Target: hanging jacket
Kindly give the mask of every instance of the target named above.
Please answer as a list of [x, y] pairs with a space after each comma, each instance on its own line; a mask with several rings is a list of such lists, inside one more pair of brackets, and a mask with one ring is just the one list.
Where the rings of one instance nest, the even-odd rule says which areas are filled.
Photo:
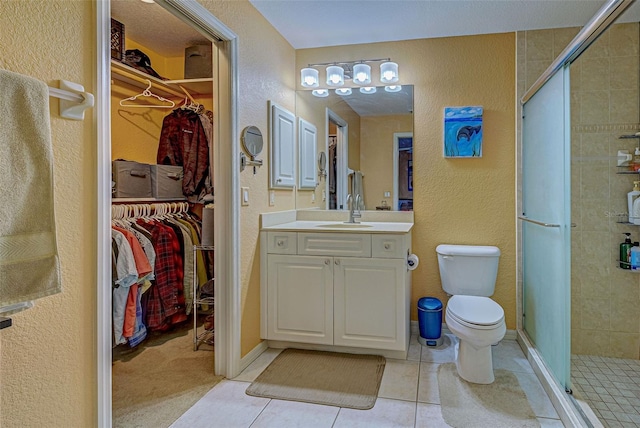
[[188, 196], [199, 194], [204, 187], [209, 173], [209, 149], [208, 140], [199, 115], [191, 110], [178, 108], [164, 118], [157, 155], [157, 164], [183, 166], [184, 175], [182, 185], [183, 195]]

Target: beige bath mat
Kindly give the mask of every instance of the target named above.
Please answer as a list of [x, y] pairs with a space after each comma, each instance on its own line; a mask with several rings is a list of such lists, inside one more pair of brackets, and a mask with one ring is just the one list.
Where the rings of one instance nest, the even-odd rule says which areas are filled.
[[270, 398], [365, 410], [374, 407], [386, 361], [384, 357], [372, 355], [362, 355], [292, 349], [283, 350], [246, 390], [247, 395]]
[[439, 366], [437, 375], [441, 404], [442, 415], [446, 423], [455, 428], [480, 427], [502, 428], [527, 427], [536, 427], [540, 426], [524, 392], [521, 388], [517, 378], [512, 372], [505, 370], [494, 370], [495, 382], [489, 385], [474, 384], [466, 381], [458, 376], [455, 363], [447, 363]]

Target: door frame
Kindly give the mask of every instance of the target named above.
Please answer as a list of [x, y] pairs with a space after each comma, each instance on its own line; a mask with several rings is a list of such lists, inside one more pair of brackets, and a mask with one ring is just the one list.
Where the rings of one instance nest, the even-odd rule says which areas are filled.
[[[188, 0], [155, 0], [158, 4], [199, 31], [212, 40], [218, 40], [219, 51], [218, 68], [214, 71], [216, 86], [215, 108], [214, 161], [214, 182], [216, 186], [216, 199], [214, 245], [217, 249], [215, 261], [215, 323], [216, 327], [215, 344], [215, 373], [230, 378], [239, 374], [241, 361], [240, 248], [239, 158], [239, 144], [221, 144], [222, 141], [239, 142], [237, 130], [238, 106], [238, 37], [231, 30], [197, 2]], [[111, 194], [111, 147], [110, 12], [110, 0], [95, 1], [96, 43], [96, 70], [94, 82], [97, 96], [94, 112], [95, 132], [97, 145], [96, 154], [97, 187], [96, 192], [97, 220], [96, 243], [97, 300], [96, 305], [97, 345], [97, 426], [110, 428], [112, 420], [111, 360], [112, 356], [111, 329]]]
[[[392, 205], [392, 210], [395, 211], [399, 210], [398, 206], [399, 200], [399, 138], [405, 138], [410, 137], [413, 139], [413, 132], [402, 132], [400, 133], [394, 133], [393, 136], [393, 186], [392, 190], [393, 194]], [[412, 149], [413, 147], [413, 141], [412, 142]]]
[[[336, 151], [337, 160], [336, 167], [336, 210], [339, 210], [340, 204], [346, 204], [346, 200], [348, 192], [348, 149], [349, 145], [348, 138], [349, 133], [348, 128], [348, 123], [344, 120], [336, 113], [330, 109], [326, 107], [325, 122], [325, 153], [329, 153], [329, 122], [335, 123], [337, 128], [336, 133], [337, 138]], [[326, 205], [325, 209], [329, 210], [330, 188], [328, 182], [325, 187], [326, 197]], [[345, 206], [341, 209], [347, 209]]]

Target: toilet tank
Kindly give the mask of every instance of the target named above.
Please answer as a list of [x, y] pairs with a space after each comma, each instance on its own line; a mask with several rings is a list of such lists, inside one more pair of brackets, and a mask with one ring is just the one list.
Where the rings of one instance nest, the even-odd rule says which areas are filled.
[[494, 294], [500, 252], [499, 248], [492, 246], [443, 245], [436, 247], [440, 275], [444, 291], [451, 295], [469, 295], [490, 297]]

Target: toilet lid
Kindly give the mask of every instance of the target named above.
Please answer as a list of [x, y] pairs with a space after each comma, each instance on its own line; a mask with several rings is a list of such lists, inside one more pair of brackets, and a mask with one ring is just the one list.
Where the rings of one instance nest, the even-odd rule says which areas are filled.
[[502, 307], [491, 299], [483, 296], [470, 296], [456, 295], [451, 297], [447, 304], [447, 310], [450, 315], [462, 322], [479, 326], [492, 326], [504, 321], [504, 311]]

